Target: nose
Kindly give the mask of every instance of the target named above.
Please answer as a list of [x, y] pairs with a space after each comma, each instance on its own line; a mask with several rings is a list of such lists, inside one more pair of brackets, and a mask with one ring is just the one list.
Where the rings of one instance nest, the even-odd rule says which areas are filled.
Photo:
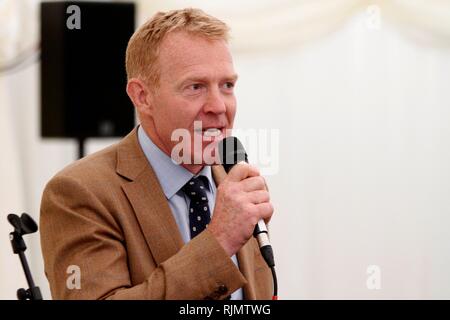
[[214, 88], [216, 89], [209, 90], [208, 93], [207, 100], [205, 101], [204, 108], [204, 112], [207, 113], [211, 112], [212, 113], [218, 114], [225, 113], [226, 111], [226, 104], [223, 96], [218, 88]]

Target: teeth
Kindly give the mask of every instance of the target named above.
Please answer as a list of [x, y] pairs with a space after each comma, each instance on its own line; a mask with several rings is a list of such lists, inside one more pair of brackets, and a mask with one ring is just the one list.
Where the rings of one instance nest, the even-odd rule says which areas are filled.
[[209, 137], [213, 136], [217, 136], [221, 134], [221, 133], [220, 129], [216, 128], [210, 128], [208, 129], [203, 132], [204, 136], [208, 136]]

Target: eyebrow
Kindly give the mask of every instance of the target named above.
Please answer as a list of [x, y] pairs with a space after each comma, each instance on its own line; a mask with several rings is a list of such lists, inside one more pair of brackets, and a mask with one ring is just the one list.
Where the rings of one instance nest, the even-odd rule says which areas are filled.
[[[208, 82], [206, 81], [210, 79], [208, 77], [196, 76], [189, 76], [187, 77], [181, 81], [179, 82], [182, 84], [192, 81], [193, 82]], [[226, 79], [228, 81], [237, 81], [238, 77], [237, 73], [223, 78]]]

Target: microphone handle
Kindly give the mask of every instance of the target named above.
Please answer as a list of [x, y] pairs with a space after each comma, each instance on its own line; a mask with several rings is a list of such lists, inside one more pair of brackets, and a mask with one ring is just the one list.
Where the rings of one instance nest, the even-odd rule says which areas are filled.
[[275, 267], [273, 252], [268, 235], [268, 232], [267, 227], [265, 223], [261, 218], [256, 225], [254, 231], [253, 236], [257, 239], [261, 253], [264, 259], [270, 268]]
[[[254, 230], [253, 235], [257, 240], [260, 250], [261, 254], [269, 267], [273, 269], [275, 265], [273, 252], [268, 235], [268, 230], [266, 225], [263, 219], [260, 219], [256, 225]], [[227, 174], [235, 164], [228, 165], [222, 164]], [[239, 161], [237, 164], [240, 162], [244, 162], [248, 163], [247, 153], [244, 153], [245, 157], [244, 156], [245, 161]]]

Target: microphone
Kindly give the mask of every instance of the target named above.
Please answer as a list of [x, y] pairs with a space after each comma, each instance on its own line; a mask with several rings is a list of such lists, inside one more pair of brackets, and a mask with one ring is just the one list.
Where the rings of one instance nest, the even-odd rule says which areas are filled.
[[[227, 173], [231, 170], [234, 165], [244, 161], [248, 163], [248, 156], [241, 142], [236, 137], [230, 136], [220, 141], [218, 147], [220, 160], [222, 165]], [[267, 226], [261, 218], [255, 226], [253, 236], [257, 239], [262, 256], [270, 268], [275, 267], [273, 251], [269, 240]]]

